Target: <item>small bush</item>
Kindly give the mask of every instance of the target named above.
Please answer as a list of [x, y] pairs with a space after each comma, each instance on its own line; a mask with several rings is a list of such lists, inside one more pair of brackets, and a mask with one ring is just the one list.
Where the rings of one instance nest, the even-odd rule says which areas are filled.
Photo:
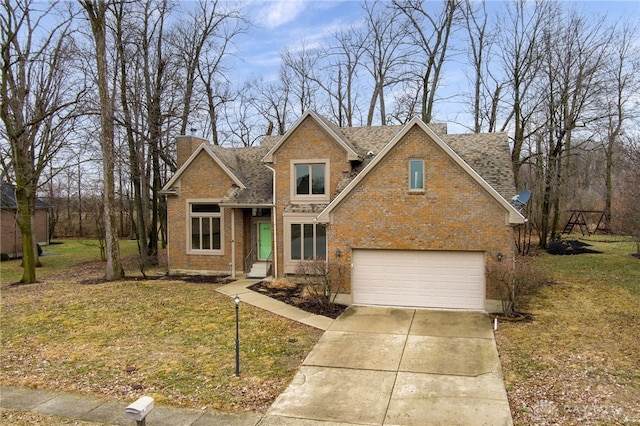
[[321, 306], [333, 305], [338, 294], [342, 290], [342, 285], [346, 272], [345, 265], [337, 261], [330, 261], [321, 259], [309, 260], [302, 261], [298, 266], [296, 273], [303, 281], [304, 289], [302, 297], [313, 300]]
[[512, 273], [510, 265], [506, 262], [497, 263], [489, 266], [487, 272], [488, 280], [494, 285], [498, 292], [502, 301], [503, 314], [508, 316], [518, 312], [521, 307], [526, 305], [532, 296], [536, 294], [541, 287], [549, 282], [546, 272], [535, 265], [531, 256], [519, 256], [516, 261], [515, 272]]
[[516, 297], [516, 308], [527, 305], [528, 301], [538, 292], [540, 288], [550, 282], [550, 278], [546, 271], [545, 271], [535, 264], [532, 257], [527, 256], [523, 256], [518, 259], [514, 276]]
[[277, 278], [269, 282], [265, 282], [265, 286], [272, 289], [292, 289], [297, 287], [297, 284], [284, 278]]

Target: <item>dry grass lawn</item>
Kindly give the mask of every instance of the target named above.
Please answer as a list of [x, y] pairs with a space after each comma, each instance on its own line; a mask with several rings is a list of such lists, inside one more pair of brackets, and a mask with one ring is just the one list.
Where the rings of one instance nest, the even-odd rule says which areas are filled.
[[[321, 331], [244, 304], [240, 306], [241, 378], [235, 378], [235, 306], [232, 299], [215, 291], [217, 284], [197, 284], [165, 279], [145, 280], [140, 278], [108, 283], [82, 284], [81, 280], [100, 278], [104, 272], [100, 261], [85, 260], [80, 266], [67, 265], [61, 270], [39, 270], [42, 282], [26, 285], [11, 285], [4, 281], [5, 271], [12, 277], [12, 262], [2, 264], [2, 336], [0, 380], [2, 384], [51, 389], [114, 397], [128, 402], [143, 394], [152, 396], [161, 404], [202, 408], [206, 407], [232, 412], [249, 410], [264, 411], [286, 386], [302, 361], [321, 335]], [[46, 265], [76, 249], [74, 241], [49, 248], [50, 256], [42, 259]], [[134, 260], [130, 265], [133, 274], [136, 268]]]
[[576, 256], [551, 256], [543, 253], [536, 261], [549, 272], [554, 283], [546, 287], [523, 308], [535, 316], [532, 323], [502, 322], [496, 336], [514, 421], [518, 425], [640, 425], [640, 260], [628, 256], [636, 247], [630, 243], [590, 241], [603, 254], [583, 254]]
[[[41, 283], [21, 286], [8, 285], [21, 276], [16, 262], [2, 263], [2, 335], [0, 383], [110, 396], [128, 401], [147, 393], [163, 404], [235, 411], [264, 411], [290, 380], [301, 362], [322, 332], [242, 304], [241, 308], [241, 378], [234, 378], [234, 305], [230, 299], [215, 292], [215, 284], [192, 284], [177, 280], [130, 280], [89, 285], [79, 283], [83, 279], [100, 277], [103, 270], [95, 252], [71, 242], [60, 245], [47, 248], [51, 255], [42, 259], [47, 267], [39, 271]], [[553, 284], [546, 286], [521, 309], [533, 313], [533, 322], [501, 322], [496, 336], [513, 416], [516, 425], [640, 425], [640, 260], [630, 257], [634, 244], [614, 241], [594, 242], [594, 248], [605, 253], [573, 256], [540, 255], [534, 261], [550, 274]], [[63, 425], [85, 423], [2, 409], [0, 423]], [[134, 260], [128, 264], [132, 275], [136, 269]], [[124, 252], [133, 253], [135, 248], [126, 246]]]

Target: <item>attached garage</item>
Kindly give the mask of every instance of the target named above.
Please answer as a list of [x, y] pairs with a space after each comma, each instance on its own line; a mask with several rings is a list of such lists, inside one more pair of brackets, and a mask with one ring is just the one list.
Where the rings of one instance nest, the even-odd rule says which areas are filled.
[[373, 250], [365, 249], [354, 249], [352, 253], [352, 291], [353, 303], [358, 304], [458, 309], [485, 310], [485, 252], [445, 251]]

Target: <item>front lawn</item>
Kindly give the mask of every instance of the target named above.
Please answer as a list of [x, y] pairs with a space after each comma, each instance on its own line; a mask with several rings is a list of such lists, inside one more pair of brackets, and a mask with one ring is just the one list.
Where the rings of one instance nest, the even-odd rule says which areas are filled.
[[596, 236], [586, 241], [603, 254], [583, 254], [575, 256], [553, 256], [543, 253], [535, 261], [550, 274], [552, 281], [523, 310], [533, 313], [534, 321], [530, 323], [501, 322], [496, 337], [513, 417], [516, 425], [640, 424], [640, 306], [640, 260], [630, 256], [635, 250], [635, 244]]
[[129, 260], [131, 280], [86, 285], [81, 282], [96, 282], [104, 273], [104, 265], [98, 261], [99, 251], [90, 259], [83, 257], [79, 265], [74, 266], [64, 259], [69, 252], [83, 251], [76, 241], [65, 241], [62, 245], [48, 246], [49, 256], [43, 257], [44, 268], [38, 270], [39, 284], [11, 285], [15, 280], [11, 263], [2, 263], [2, 360], [0, 382], [7, 385], [26, 386], [114, 397], [129, 402], [143, 394], [152, 396], [161, 404], [202, 408], [207, 407], [232, 412], [249, 410], [264, 411], [289, 382], [302, 361], [321, 335], [321, 331], [244, 304], [240, 305], [241, 376], [235, 378], [235, 306], [232, 299], [214, 291], [219, 284], [191, 283], [173, 279], [141, 279], [135, 259]]

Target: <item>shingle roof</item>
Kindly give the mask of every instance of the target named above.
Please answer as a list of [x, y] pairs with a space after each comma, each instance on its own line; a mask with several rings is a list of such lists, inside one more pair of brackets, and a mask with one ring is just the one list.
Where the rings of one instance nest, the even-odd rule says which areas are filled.
[[247, 189], [243, 189], [235, 186], [229, 190], [220, 204], [237, 205], [271, 205], [273, 201], [273, 195], [272, 172], [261, 161], [268, 150], [269, 146], [261, 145], [256, 147], [234, 148], [224, 148], [216, 145], [212, 150], [244, 185]]
[[508, 142], [508, 136], [504, 133], [480, 133], [476, 134], [451, 134], [443, 136], [442, 139], [469, 165], [506, 200], [510, 200], [516, 193], [513, 171], [510, 159], [510, 150]]
[[[429, 124], [428, 126], [492, 187], [507, 201], [516, 193], [515, 189], [507, 135], [503, 133], [461, 134], [447, 134], [446, 124]], [[235, 186], [229, 190], [224, 199], [222, 204], [237, 205], [261, 205], [273, 203], [273, 173], [262, 163], [265, 156], [284, 136], [266, 136], [260, 146], [239, 148], [210, 147], [212, 151], [244, 185], [247, 189], [242, 189]], [[329, 127], [362, 158], [361, 162], [354, 163], [353, 172], [348, 176], [341, 177], [336, 193], [341, 192], [376, 155], [397, 135], [406, 127], [402, 125], [340, 128], [319, 115], [324, 124]], [[303, 206], [299, 205], [286, 207], [291, 211], [306, 212], [316, 212], [319, 207], [315, 205]]]
[[[13, 210], [17, 209], [17, 204], [15, 192], [14, 188], [9, 184], [3, 181], [0, 185], [0, 208], [3, 209]], [[50, 208], [50, 205], [38, 198], [36, 198], [35, 207], [37, 209], [46, 209]]]

